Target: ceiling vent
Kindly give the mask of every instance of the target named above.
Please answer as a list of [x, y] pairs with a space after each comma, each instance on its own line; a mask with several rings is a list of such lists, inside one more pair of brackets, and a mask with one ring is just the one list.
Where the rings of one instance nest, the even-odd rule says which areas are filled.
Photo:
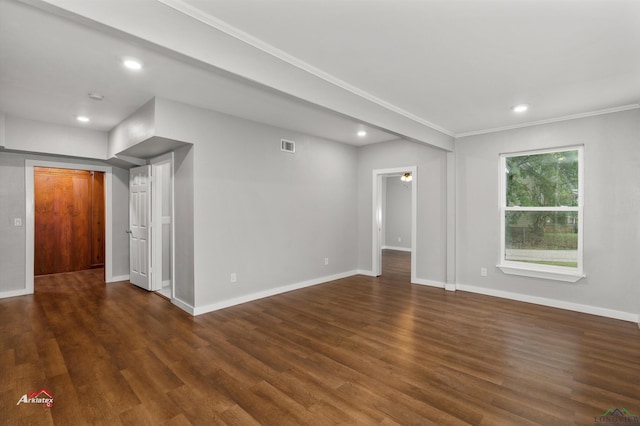
[[295, 142], [289, 140], [281, 139], [281, 151], [292, 153], [295, 153]]

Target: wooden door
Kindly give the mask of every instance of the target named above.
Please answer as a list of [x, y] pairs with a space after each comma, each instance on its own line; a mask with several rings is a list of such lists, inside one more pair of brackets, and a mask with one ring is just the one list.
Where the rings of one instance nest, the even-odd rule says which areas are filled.
[[34, 167], [35, 237], [34, 274], [39, 275], [84, 270], [104, 263], [104, 176], [94, 177], [100, 172]]

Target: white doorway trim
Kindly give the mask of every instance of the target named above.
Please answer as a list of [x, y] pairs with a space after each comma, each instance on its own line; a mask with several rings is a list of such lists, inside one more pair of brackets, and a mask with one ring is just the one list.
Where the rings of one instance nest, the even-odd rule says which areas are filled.
[[417, 282], [416, 272], [417, 244], [417, 186], [418, 182], [417, 165], [397, 168], [381, 169], [373, 170], [372, 223], [372, 274], [375, 276], [380, 276], [382, 272], [381, 256], [382, 252], [382, 217], [383, 213], [382, 200], [382, 178], [386, 175], [396, 175], [408, 172], [412, 174], [413, 178], [411, 188], [411, 283]]
[[26, 294], [32, 294], [34, 290], [35, 225], [35, 214], [34, 209], [35, 201], [34, 178], [34, 167], [43, 167], [65, 169], [93, 171], [105, 172], [105, 279], [106, 283], [113, 282], [112, 263], [112, 167], [78, 163], [57, 162], [40, 160], [25, 159], [25, 176], [26, 210], [25, 223], [26, 243], [25, 288]]
[[158, 178], [157, 167], [168, 163], [169, 167], [170, 217], [170, 237], [171, 241], [170, 248], [171, 278], [170, 276], [171, 300], [175, 299], [175, 205], [174, 201], [175, 197], [174, 190], [174, 152], [169, 153], [156, 157], [150, 160], [152, 167], [152, 174], [155, 184], [152, 185], [152, 192], [153, 212], [152, 221], [153, 225], [152, 230], [153, 234], [152, 261], [156, 276], [162, 283], [162, 246], [161, 241], [163, 220], [162, 222], [162, 184], [157, 181]]

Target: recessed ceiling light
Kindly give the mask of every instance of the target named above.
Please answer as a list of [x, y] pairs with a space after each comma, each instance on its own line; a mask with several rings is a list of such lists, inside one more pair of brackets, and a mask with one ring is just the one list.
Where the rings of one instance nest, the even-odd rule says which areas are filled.
[[361, 130], [357, 132], [357, 134], [359, 137], [363, 137], [367, 135], [367, 132], [363, 130]]
[[516, 105], [511, 108], [513, 112], [520, 113], [527, 111], [529, 109], [529, 105], [525, 104], [519, 104], [517, 105]]
[[142, 64], [139, 60], [132, 58], [126, 58], [124, 59], [123, 60], [123, 65], [127, 68], [131, 70], [137, 71], [142, 69], [143, 65]]
[[76, 116], [77, 121], [81, 122], [86, 123], [90, 121], [90, 118], [86, 116], [85, 116], [80, 115]]
[[101, 94], [94, 92], [90, 93], [89, 92], [88, 96], [90, 99], [98, 101], [102, 101], [104, 98], [105, 97]]

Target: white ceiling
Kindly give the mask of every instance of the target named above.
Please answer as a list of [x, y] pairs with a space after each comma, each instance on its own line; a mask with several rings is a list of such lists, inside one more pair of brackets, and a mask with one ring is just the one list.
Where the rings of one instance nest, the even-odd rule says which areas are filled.
[[[356, 145], [394, 139], [403, 134], [378, 112], [351, 119], [359, 115], [356, 103], [351, 109], [332, 108], [350, 96], [368, 100], [389, 112], [450, 135], [462, 135], [607, 110], [637, 107], [640, 97], [640, 0], [627, 0], [259, 0], [108, 0], [83, 1], [73, 0], [31, 0], [36, 6], [54, 6], [106, 24], [84, 24], [9, 0], [0, 0], [0, 111], [40, 120], [75, 125], [73, 114], [91, 114], [91, 126], [102, 131], [110, 129], [154, 95]], [[273, 84], [264, 77], [271, 69], [249, 66], [270, 55], [293, 69], [317, 76], [337, 90], [326, 90], [323, 96], [310, 96], [301, 75], [292, 72]], [[228, 57], [214, 49], [213, 36], [223, 32], [256, 51], [237, 49]], [[138, 76], [124, 71], [116, 63], [125, 54], [143, 58], [146, 70]], [[532, 105], [527, 114], [517, 115], [508, 109], [519, 102]], [[248, 71], [237, 76], [231, 62], [245, 60]], [[89, 101], [86, 94], [95, 91], [105, 94], [104, 102]], [[188, 39], [187, 25], [197, 29], [203, 37]], [[354, 134], [364, 126], [369, 134], [364, 140]], [[118, 31], [104, 31], [115, 22], [124, 22]], [[142, 43], [137, 28], [150, 28]], [[149, 18], [136, 25], [132, 17]], [[342, 114], [333, 114], [327, 108], [340, 110]], [[180, 39], [181, 44], [171, 44], [171, 39]], [[208, 54], [215, 60], [201, 60]]]
[[[360, 89], [456, 134], [464, 133], [636, 104], [640, 101], [640, 0], [386, 0], [351, 1], [337, 0], [308, 1], [290, 0], [183, 0], [188, 4]], [[510, 106], [520, 103], [531, 104], [531, 111], [522, 117], [510, 114]]]
[[[134, 43], [125, 39], [11, 0], [0, 0], [0, 111], [35, 120], [106, 131], [111, 129], [154, 96], [162, 97], [272, 125], [355, 145], [360, 145], [398, 139], [397, 135], [391, 134], [269, 89], [223, 73], [203, 64], [150, 48], [144, 43]], [[129, 72], [119, 65], [123, 55], [144, 58], [145, 69], [142, 73]], [[91, 116], [91, 122], [87, 125], [76, 122], [76, 115]], [[105, 100], [98, 102], [91, 100], [87, 95], [94, 92], [102, 94]], [[357, 137], [357, 130], [367, 130], [366, 138]]]

